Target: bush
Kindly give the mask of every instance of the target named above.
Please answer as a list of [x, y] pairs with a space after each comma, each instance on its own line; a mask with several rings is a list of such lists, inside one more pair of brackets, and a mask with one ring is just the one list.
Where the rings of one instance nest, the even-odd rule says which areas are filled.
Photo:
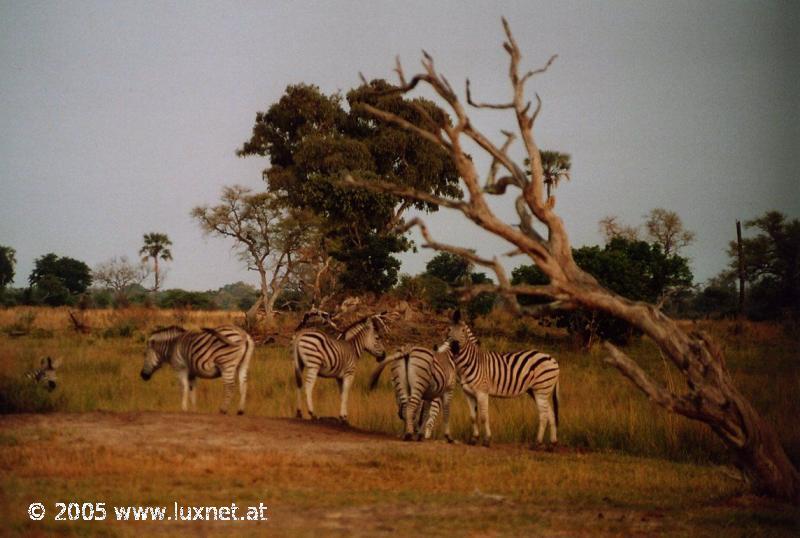
[[41, 413], [52, 412], [65, 407], [65, 397], [60, 393], [49, 393], [46, 388], [26, 378], [19, 379], [2, 376], [0, 380], [0, 414], [25, 413]]

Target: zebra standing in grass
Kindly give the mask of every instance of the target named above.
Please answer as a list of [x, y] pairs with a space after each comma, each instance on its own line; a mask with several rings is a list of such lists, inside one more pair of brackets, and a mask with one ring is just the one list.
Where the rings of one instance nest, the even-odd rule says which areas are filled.
[[56, 369], [60, 366], [60, 360], [54, 360], [49, 356], [41, 359], [39, 368], [29, 371], [24, 375], [36, 383], [45, 385], [49, 391], [53, 391], [56, 387], [57, 381]]
[[[302, 392], [305, 391], [307, 409], [311, 418], [315, 419], [312, 393], [317, 377], [336, 378], [340, 392], [340, 420], [347, 424], [347, 410], [348, 394], [353, 382], [357, 362], [364, 349], [379, 360], [386, 356], [380, 334], [387, 332], [383, 313], [362, 318], [343, 330], [337, 340], [316, 329], [302, 329], [296, 332], [292, 341], [292, 349], [297, 390], [296, 416], [302, 419]], [[305, 317], [300, 327], [306, 323]]]
[[448, 348], [454, 353], [456, 366], [461, 384], [469, 403], [472, 422], [472, 436], [469, 444], [475, 444], [479, 436], [478, 421], [484, 424], [484, 446], [489, 446], [491, 439], [488, 411], [489, 396], [508, 398], [527, 393], [535, 400], [538, 409], [539, 419], [536, 447], [542, 446], [546, 426], [550, 424], [550, 441], [554, 447], [557, 443], [559, 368], [557, 361], [548, 354], [532, 350], [502, 353], [481, 350], [471, 329], [462, 321], [460, 311], [456, 310], [445, 344], [440, 346], [440, 350]]
[[398, 405], [400, 417], [405, 423], [404, 441], [410, 441], [416, 432], [417, 440], [421, 440], [423, 433], [419, 430], [424, 426], [424, 439], [430, 439], [440, 408], [443, 412], [444, 434], [447, 441], [452, 443], [449, 426], [449, 414], [456, 378], [456, 374], [452, 354], [449, 349], [439, 352], [420, 346], [406, 346], [396, 353], [382, 360], [371, 376], [369, 389], [374, 389], [384, 368], [391, 363], [392, 381]]
[[219, 412], [227, 413], [233, 394], [235, 381], [238, 376], [240, 400], [237, 414], [244, 414], [247, 386], [247, 375], [250, 361], [255, 347], [252, 339], [247, 332], [236, 326], [227, 325], [212, 329], [207, 327], [199, 331], [188, 331], [177, 325], [153, 332], [147, 340], [147, 350], [141, 374], [142, 379], [149, 380], [153, 373], [168, 361], [177, 372], [183, 387], [182, 410], [187, 411], [187, 401], [191, 393], [192, 410], [196, 409], [196, 395], [195, 386], [197, 378], [211, 378], [222, 377], [224, 388], [223, 402]]

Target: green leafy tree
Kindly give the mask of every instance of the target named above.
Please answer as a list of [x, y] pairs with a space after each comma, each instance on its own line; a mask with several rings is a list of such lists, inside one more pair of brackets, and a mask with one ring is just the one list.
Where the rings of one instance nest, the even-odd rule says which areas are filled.
[[152, 258], [153, 262], [154, 284], [153, 291], [157, 293], [159, 289], [163, 275], [159, 268], [159, 259], [166, 261], [172, 260], [172, 256], [170, 248], [173, 244], [166, 234], [152, 232], [143, 235], [143, 245], [139, 253], [144, 262]]
[[[485, 284], [491, 282], [485, 273], [477, 273], [473, 271], [471, 263], [458, 255], [448, 252], [440, 252], [426, 264], [424, 285], [426, 290], [426, 300], [432, 307], [438, 311], [457, 307], [459, 303], [459, 295], [455, 288], [467, 287], [471, 284]], [[466, 306], [470, 318], [489, 313], [496, 302], [496, 293], [482, 292], [469, 300]], [[444, 285], [437, 285], [436, 281], [440, 282]]]
[[[750, 317], [758, 319], [776, 318], [786, 312], [790, 312], [795, 316], [800, 313], [800, 219], [789, 220], [782, 212], [770, 211], [758, 218], [746, 222], [746, 228], [759, 230], [755, 237], [743, 238], [743, 254], [744, 268], [749, 290], [746, 309]], [[730, 272], [738, 273], [738, 254], [736, 242], [731, 242], [728, 251], [731, 261]]]
[[[662, 299], [669, 289], [690, 287], [693, 278], [687, 259], [676, 255], [666, 256], [658, 244], [616, 237], [603, 247], [589, 246], [573, 249], [573, 256], [579, 267], [592, 275], [605, 287], [629, 299], [654, 303]], [[556, 325], [567, 328], [584, 346], [589, 345], [595, 336], [623, 343], [627, 341], [633, 333], [628, 324], [607, 314], [577, 310], [576, 311], [555, 313], [552, 318]], [[549, 282], [544, 273], [535, 266], [527, 265], [512, 270], [512, 284], [524, 284], [541, 285]], [[536, 304], [536, 298], [519, 297], [521, 304]]]
[[49, 253], [36, 259], [34, 263], [34, 268], [29, 277], [31, 292], [29, 296], [30, 301], [36, 303], [43, 303], [54, 306], [72, 303], [75, 296], [84, 292], [92, 284], [92, 276], [89, 267], [83, 262], [67, 257], [60, 257], [53, 253]]
[[348, 174], [364, 180], [381, 180], [449, 197], [459, 197], [458, 176], [452, 162], [441, 148], [400, 128], [377, 121], [361, 107], [366, 104], [390, 109], [411, 123], [432, 128], [449, 121], [441, 111], [424, 98], [406, 99], [390, 92], [393, 87], [380, 79], [347, 92], [346, 101], [339, 94], [325, 95], [316, 86], [300, 84], [287, 87], [285, 94], [265, 112], [258, 112], [251, 137], [238, 152], [240, 156], [258, 155], [269, 158], [269, 166], [264, 173], [270, 192], [284, 198], [291, 207], [309, 209], [321, 217], [331, 256], [345, 265], [341, 280], [343, 285], [353, 291], [383, 292], [396, 282], [399, 263], [392, 255], [410, 248], [410, 241], [392, 234], [392, 230], [410, 207], [430, 212], [438, 209], [435, 205], [386, 194], [377, 194], [333, 184]]
[[0, 293], [4, 290], [6, 286], [14, 280], [16, 260], [15, 255], [16, 253], [14, 249], [10, 247], [0, 245]]

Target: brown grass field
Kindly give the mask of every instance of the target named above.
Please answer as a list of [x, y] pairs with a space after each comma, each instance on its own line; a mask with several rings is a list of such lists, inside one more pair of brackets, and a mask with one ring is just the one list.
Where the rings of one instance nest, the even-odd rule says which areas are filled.
[[[374, 393], [365, 387], [374, 360], [363, 358], [351, 396], [349, 428], [326, 419], [316, 422], [293, 420], [294, 387], [286, 338], [258, 348], [250, 371], [247, 416], [221, 416], [216, 411], [222, 392], [219, 380], [198, 383], [198, 413], [180, 413], [180, 390], [175, 376], [166, 368], [147, 383], [139, 379], [146, 333], [160, 325], [211, 326], [238, 319], [240, 315], [224, 312], [173, 312], [153, 310], [91, 311], [85, 315], [92, 334], [72, 332], [65, 309], [0, 309], [0, 376], [6, 414], [0, 416], [0, 534], [9, 535], [262, 534], [278, 536], [419, 534], [436, 536], [575, 535], [713, 535], [754, 536], [797, 535], [800, 515], [795, 508], [751, 495], [732, 467], [722, 446], [706, 428], [654, 407], [615, 371], [603, 366], [601, 349], [574, 351], [562, 335], [497, 313], [476, 325], [485, 346], [503, 350], [533, 346], [553, 352], [562, 366], [560, 449], [552, 454], [527, 450], [536, 428], [536, 413], [529, 398], [492, 402], [491, 413], [495, 444], [489, 449], [442, 442], [404, 443], [397, 439], [401, 429], [387, 378]], [[777, 429], [791, 459], [800, 464], [800, 370], [797, 332], [788, 326], [702, 322], [722, 343], [738, 385]], [[268, 505], [268, 522], [116, 521], [111, 506], [172, 504], [185, 506]], [[105, 502], [110, 512], [106, 521], [53, 521], [56, 502]], [[23, 374], [47, 354], [63, 359], [58, 388], [52, 393], [28, 385]], [[390, 348], [404, 341], [432, 344], [441, 333], [441, 324], [398, 324], [390, 337]], [[650, 371], [674, 386], [679, 378], [645, 339], [628, 348]], [[318, 382], [314, 401], [321, 415], [337, 415], [338, 395], [332, 380]], [[466, 440], [468, 416], [464, 397], [456, 394], [452, 423], [457, 439]], [[43, 502], [48, 512], [43, 521], [30, 521], [26, 510], [31, 502]], [[8, 336], [24, 325], [28, 335]], [[284, 320], [287, 335], [296, 318]]]

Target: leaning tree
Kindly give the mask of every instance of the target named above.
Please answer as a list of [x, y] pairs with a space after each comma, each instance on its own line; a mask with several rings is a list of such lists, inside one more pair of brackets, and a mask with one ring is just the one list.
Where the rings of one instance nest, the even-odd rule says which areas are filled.
[[[473, 124], [464, 105], [446, 78], [437, 71], [431, 56], [423, 51], [422, 72], [407, 80], [398, 59], [396, 72], [400, 81], [394, 92], [406, 94], [422, 83], [430, 87], [444, 102], [450, 114], [430, 114], [428, 109], [417, 109], [424, 122], [415, 124], [388, 110], [366, 103], [356, 105], [376, 118], [401, 127], [441, 147], [450, 155], [467, 192], [466, 199], [459, 200], [380, 180], [349, 177], [345, 181], [352, 186], [401, 196], [456, 210], [481, 227], [513, 245], [513, 253], [528, 256], [548, 277], [549, 283], [541, 285], [512, 285], [498, 258], [485, 259], [469, 250], [435, 241], [422, 220], [416, 218], [404, 224], [405, 230], [417, 225], [427, 247], [460, 255], [495, 272], [498, 283], [473, 286], [471, 292], [494, 291], [503, 295], [518, 310], [559, 310], [583, 308], [605, 312], [625, 321], [651, 338], [682, 375], [686, 386], [682, 391], [670, 389], [654, 379], [632, 358], [611, 343], [606, 343], [607, 360], [652, 400], [669, 411], [706, 423], [724, 442], [734, 455], [736, 463], [755, 490], [773, 496], [797, 501], [800, 496], [800, 477], [782, 447], [775, 431], [756, 411], [734, 384], [719, 346], [705, 333], [698, 331], [687, 332], [652, 304], [628, 299], [601, 286], [596, 279], [576, 265], [563, 221], [555, 211], [556, 197], [546, 197], [541, 153], [534, 138], [533, 127], [541, 109], [541, 99], [536, 94], [534, 107], [525, 97], [525, 84], [549, 68], [556, 56], [551, 57], [543, 67], [525, 72], [520, 71], [520, 50], [505, 19], [503, 23], [506, 36], [503, 46], [509, 56], [510, 101], [499, 103], [484, 103], [473, 100], [468, 79], [466, 85], [466, 103], [473, 107], [512, 112], [530, 167], [529, 172], [507, 152], [516, 135], [505, 130], [502, 144], [496, 144]], [[519, 223], [509, 223], [498, 217], [487, 202], [487, 195], [504, 195], [512, 192]], [[471, 142], [493, 159], [483, 183], [474, 159], [464, 147]], [[525, 307], [516, 302], [516, 295], [538, 296], [550, 300], [544, 305]], [[545, 227], [546, 233], [538, 231], [536, 225]]]

